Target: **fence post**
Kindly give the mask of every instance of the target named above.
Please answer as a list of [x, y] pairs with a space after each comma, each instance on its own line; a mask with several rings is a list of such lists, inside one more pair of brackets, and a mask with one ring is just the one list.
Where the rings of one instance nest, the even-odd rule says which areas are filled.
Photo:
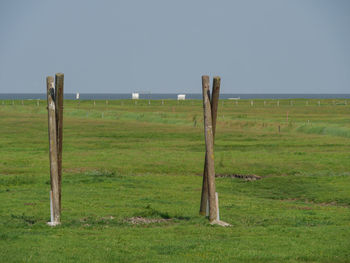
[[204, 128], [206, 148], [206, 157], [208, 176], [208, 187], [209, 209], [209, 221], [212, 222], [217, 219], [217, 211], [215, 194], [216, 190], [215, 185], [215, 171], [214, 162], [213, 139], [213, 135], [211, 109], [210, 103], [209, 76], [202, 76], [202, 85], [203, 99], [204, 121]]
[[50, 76], [47, 79], [47, 99], [48, 121], [49, 144], [50, 168], [51, 189], [52, 193], [52, 215], [53, 221], [49, 222], [48, 225], [54, 226], [60, 223], [59, 200], [58, 174], [57, 149], [57, 144], [56, 121], [56, 114], [55, 99], [55, 95], [54, 78]]
[[[213, 83], [212, 94], [211, 99], [209, 95], [211, 106], [212, 127], [213, 139], [213, 146], [214, 144], [215, 134], [216, 128], [216, 124], [218, 105], [219, 101], [220, 85], [221, 80], [220, 77], [214, 77]], [[203, 176], [202, 191], [200, 207], [200, 214], [205, 216], [206, 212], [208, 196], [208, 173], [207, 158], [206, 156], [205, 161]]]
[[56, 109], [56, 123], [57, 137], [58, 169], [58, 178], [59, 200], [59, 210], [61, 214], [61, 193], [62, 171], [62, 155], [63, 133], [63, 113], [64, 91], [64, 74], [62, 73], [57, 73], [55, 77], [56, 79], [56, 93], [55, 97]]

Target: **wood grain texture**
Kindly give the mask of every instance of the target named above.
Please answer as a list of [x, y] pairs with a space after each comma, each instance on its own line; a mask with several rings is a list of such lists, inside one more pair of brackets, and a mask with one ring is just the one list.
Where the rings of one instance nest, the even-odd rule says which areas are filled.
[[214, 160], [213, 137], [212, 116], [211, 109], [209, 83], [209, 76], [202, 76], [202, 85], [203, 101], [204, 123], [204, 128], [206, 148], [207, 177], [208, 183], [209, 212], [209, 218], [210, 222], [216, 220], [217, 215], [217, 211], [215, 194], [216, 190], [215, 183], [215, 173]]
[[[213, 146], [214, 144], [216, 128], [216, 123], [218, 107], [219, 102], [220, 86], [221, 81], [220, 77], [216, 76], [213, 81], [213, 85], [212, 92], [210, 100], [211, 104], [212, 125], [213, 137]], [[200, 208], [200, 214], [202, 215], [206, 215], [207, 202], [208, 198], [208, 174], [206, 158], [205, 159], [204, 170], [203, 175], [202, 190]]]
[[56, 114], [55, 95], [54, 78], [50, 76], [51, 77], [47, 77], [47, 99], [48, 121], [49, 145], [50, 169], [51, 188], [52, 194], [52, 203], [54, 223], [60, 223], [59, 198], [59, 182], [58, 177], [57, 142]]

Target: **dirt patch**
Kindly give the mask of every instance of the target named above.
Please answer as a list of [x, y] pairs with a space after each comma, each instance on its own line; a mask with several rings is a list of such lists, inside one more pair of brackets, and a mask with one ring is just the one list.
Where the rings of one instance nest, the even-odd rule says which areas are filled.
[[144, 224], [161, 223], [168, 222], [172, 220], [173, 219], [157, 219], [153, 218], [135, 217], [131, 217], [133, 218], [128, 218], [124, 221], [126, 222], [134, 225], [139, 224]]
[[103, 217], [100, 219], [105, 220], [112, 220], [116, 218], [112, 216], [105, 216], [107, 217]]
[[233, 174], [216, 174], [215, 177], [220, 178], [220, 177], [227, 178], [235, 178], [242, 179], [248, 181], [253, 181], [262, 179], [262, 177], [257, 175], [249, 175]]
[[310, 207], [306, 207], [304, 206], [305, 207], [301, 206], [289, 206], [291, 207], [287, 207], [291, 209], [304, 210], [311, 210], [314, 208]]

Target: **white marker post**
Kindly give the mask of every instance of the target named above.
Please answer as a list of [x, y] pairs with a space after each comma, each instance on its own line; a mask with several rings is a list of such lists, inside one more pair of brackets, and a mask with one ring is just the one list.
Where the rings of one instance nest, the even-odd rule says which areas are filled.
[[215, 195], [216, 199], [217, 214], [217, 220], [220, 221], [219, 210], [219, 203], [218, 198], [218, 194], [216, 191]]

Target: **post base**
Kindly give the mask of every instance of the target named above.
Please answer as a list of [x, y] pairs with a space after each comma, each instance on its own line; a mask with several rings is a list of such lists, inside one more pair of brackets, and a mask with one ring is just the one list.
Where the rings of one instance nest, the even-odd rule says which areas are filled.
[[232, 225], [230, 224], [220, 220], [214, 220], [209, 223], [212, 225], [217, 225], [225, 227], [229, 227]]
[[59, 222], [47, 222], [47, 225], [52, 226], [56, 226], [62, 224]]

